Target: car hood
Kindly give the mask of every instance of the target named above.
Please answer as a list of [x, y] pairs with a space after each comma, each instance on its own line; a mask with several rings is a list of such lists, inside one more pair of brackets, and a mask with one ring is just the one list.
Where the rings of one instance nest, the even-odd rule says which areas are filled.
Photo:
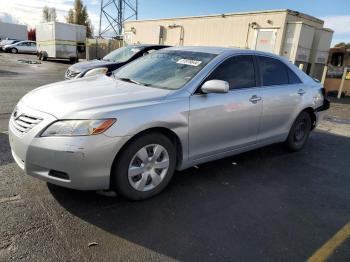
[[89, 60], [91, 61], [86, 61], [77, 63], [71, 66], [69, 69], [76, 72], [83, 72], [87, 70], [99, 67], [114, 65], [118, 65], [119, 63], [113, 61], [97, 60]]
[[82, 119], [97, 116], [101, 116], [105, 113], [109, 113], [118, 110], [142, 105], [151, 102], [160, 101], [172, 91], [168, 90], [144, 86], [126, 82], [102, 75], [90, 77], [75, 80], [65, 81], [55, 83], [40, 87], [30, 92], [23, 97], [21, 102], [30, 107], [37, 110], [48, 113], [59, 119], [77, 117]]

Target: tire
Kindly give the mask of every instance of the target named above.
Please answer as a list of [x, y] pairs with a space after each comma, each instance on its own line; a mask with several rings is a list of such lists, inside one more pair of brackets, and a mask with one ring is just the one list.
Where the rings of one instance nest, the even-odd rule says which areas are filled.
[[[176, 150], [174, 145], [169, 138], [162, 134], [158, 133], [150, 133], [139, 137], [132, 141], [121, 153], [112, 169], [112, 175], [111, 182], [112, 188], [116, 190], [118, 194], [130, 200], [140, 200], [149, 198], [161, 192], [169, 183], [174, 173], [176, 164]], [[156, 169], [159, 167], [166, 164], [168, 159], [168, 164], [167, 168]], [[143, 156], [148, 156], [139, 158], [136, 154]], [[158, 157], [153, 154], [158, 151]], [[147, 159], [147, 161], [142, 161], [140, 158]]]
[[37, 56], [39, 60], [42, 60], [42, 53], [40, 52], [36, 54], [38, 55]]
[[11, 51], [11, 53], [16, 54], [18, 53], [18, 50], [16, 48], [12, 48]]
[[78, 62], [79, 61], [78, 57], [70, 57], [69, 59], [71, 64], [74, 64]]
[[293, 152], [300, 151], [305, 145], [307, 141], [312, 128], [311, 118], [309, 114], [306, 112], [301, 112], [294, 122], [291, 128], [287, 139], [285, 142], [287, 149]]

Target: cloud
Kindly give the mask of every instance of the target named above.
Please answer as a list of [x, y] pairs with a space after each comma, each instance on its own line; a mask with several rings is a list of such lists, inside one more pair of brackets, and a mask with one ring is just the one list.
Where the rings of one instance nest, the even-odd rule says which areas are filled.
[[10, 14], [5, 12], [0, 12], [0, 21], [8, 23], [19, 23], [19, 21]]
[[335, 31], [335, 34], [341, 34], [350, 33], [350, 15], [346, 15], [342, 16], [330, 16], [321, 18], [325, 21], [325, 27], [331, 28], [331, 29]]
[[[30, 27], [34, 27], [42, 21], [42, 9], [45, 5], [49, 7], [54, 7], [56, 10], [57, 20], [61, 22], [65, 22], [65, 17], [67, 14], [69, 9], [73, 7], [74, 3], [74, 0], [48, 0], [44, 1], [38, 0], [9, 0], [6, 4], [1, 6], [0, 18], [2, 21], [2, 14], [7, 14], [11, 17], [11, 21], [28, 25]], [[89, 16], [93, 23], [95, 27], [99, 26], [95, 24], [98, 20], [96, 16], [99, 11], [99, 9], [90, 5], [97, 5], [98, 0], [85, 0], [84, 3], [88, 5], [88, 10]], [[5, 19], [9, 19], [7, 15]]]

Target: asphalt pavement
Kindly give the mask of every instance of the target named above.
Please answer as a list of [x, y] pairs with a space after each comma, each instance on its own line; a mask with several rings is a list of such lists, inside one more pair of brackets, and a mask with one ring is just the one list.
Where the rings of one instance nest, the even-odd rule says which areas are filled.
[[25, 175], [12, 159], [8, 142], [7, 127], [8, 119], [17, 101], [27, 92], [41, 85], [62, 80], [69, 63], [48, 61], [41, 64], [30, 64], [18, 62], [21, 58], [36, 60], [33, 55], [16, 55], [0, 53], [0, 261], [234, 261], [306, 261], [321, 261], [327, 257], [329, 261], [350, 261], [350, 241], [346, 226], [350, 220], [350, 100], [333, 100], [325, 119], [312, 134], [305, 149], [297, 153], [289, 153], [279, 144], [270, 146], [239, 155], [208, 163], [177, 173], [166, 190], [154, 198], [139, 202], [131, 202], [118, 197], [106, 197], [93, 192], [83, 192], [57, 187]]

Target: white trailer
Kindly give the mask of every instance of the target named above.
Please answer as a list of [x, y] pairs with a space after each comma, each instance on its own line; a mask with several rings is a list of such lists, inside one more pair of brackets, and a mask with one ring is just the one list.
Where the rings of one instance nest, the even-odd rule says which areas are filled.
[[7, 38], [9, 39], [20, 40], [27, 40], [27, 27], [26, 25], [14, 24], [10, 23], [0, 22], [0, 40], [3, 40]]
[[86, 26], [65, 23], [55, 22], [48, 22], [46, 23], [42, 23], [36, 26], [36, 39], [39, 59], [47, 60], [45, 59], [50, 58], [68, 59], [74, 62], [78, 60], [81, 54], [85, 52], [86, 32]]

